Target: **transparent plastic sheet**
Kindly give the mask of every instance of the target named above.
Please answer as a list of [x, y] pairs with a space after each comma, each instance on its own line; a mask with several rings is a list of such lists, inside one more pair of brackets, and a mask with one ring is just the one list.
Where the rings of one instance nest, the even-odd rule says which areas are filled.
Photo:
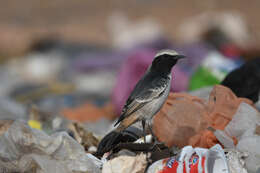
[[103, 163], [90, 154], [86, 154], [84, 148], [66, 133], [62, 132], [56, 133], [50, 136], [39, 130], [33, 129], [23, 122], [19, 121], [15, 121], [9, 128], [0, 138], [0, 167], [7, 171], [12, 172], [19, 171], [17, 172], [48, 173], [52, 172], [61, 173], [81, 173], [90, 172], [97, 173], [101, 172], [100, 168]]
[[[232, 119], [229, 123], [225, 128], [224, 131], [218, 130], [215, 133], [215, 134], [217, 138], [220, 142], [222, 144], [226, 147], [224, 148], [230, 148], [235, 149], [241, 152], [245, 152], [249, 155], [245, 158], [245, 163], [247, 170], [251, 173], [255, 173], [260, 167], [260, 153], [259, 149], [260, 137], [260, 114], [254, 107], [250, 105], [245, 103], [241, 103], [235, 114]], [[232, 137], [237, 139], [237, 144], [233, 143]]]
[[247, 153], [238, 151], [239, 150], [229, 150], [225, 151], [227, 152], [226, 156], [228, 165], [229, 165], [230, 173], [248, 173], [248, 172], [245, 167], [245, 158], [248, 157]]
[[260, 140], [260, 135], [255, 133], [256, 128], [250, 128], [243, 134], [236, 147], [239, 151], [247, 152], [248, 153], [248, 157], [245, 157], [245, 163], [249, 173], [255, 173], [259, 168], [260, 170], [260, 152], [259, 148]]
[[260, 113], [253, 107], [252, 106], [245, 103], [241, 103], [236, 113], [233, 118], [230, 122], [226, 127], [225, 130], [228, 135], [231, 136], [237, 137], [239, 140], [241, 137], [248, 129], [253, 128], [255, 127], [257, 123], [260, 123]]

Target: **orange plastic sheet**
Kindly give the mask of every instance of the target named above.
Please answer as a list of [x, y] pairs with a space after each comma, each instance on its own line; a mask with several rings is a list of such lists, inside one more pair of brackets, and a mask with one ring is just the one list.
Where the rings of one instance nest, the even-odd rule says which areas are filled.
[[[209, 148], [213, 146], [218, 143], [218, 139], [214, 136], [213, 132], [215, 129], [224, 130], [225, 126], [229, 123], [235, 113], [241, 102], [245, 102], [253, 106], [253, 102], [245, 98], [238, 98], [230, 89], [220, 85], [215, 85], [210, 94], [209, 100], [204, 100], [194, 96], [184, 93], [170, 93], [168, 99], [159, 113], [155, 116], [153, 124], [153, 129], [155, 133], [159, 140], [165, 142], [169, 147], [174, 146], [183, 147], [187, 145], [191, 145], [194, 147], [200, 147]], [[233, 140], [236, 142], [236, 139]]]
[[80, 122], [94, 122], [102, 118], [103, 117], [108, 119], [112, 119], [115, 118], [116, 114], [114, 112], [113, 106], [110, 104], [108, 104], [103, 107], [98, 107], [90, 103], [87, 103], [75, 108], [69, 109], [70, 108], [63, 109], [61, 113], [68, 119]]

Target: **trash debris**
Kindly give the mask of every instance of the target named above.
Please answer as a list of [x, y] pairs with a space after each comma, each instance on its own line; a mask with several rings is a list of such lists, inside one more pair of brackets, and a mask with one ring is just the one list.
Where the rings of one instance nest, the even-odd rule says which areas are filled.
[[67, 118], [71, 120], [82, 122], [94, 122], [102, 118], [102, 117], [106, 117], [107, 119], [111, 119], [116, 116], [115, 115], [113, 111], [113, 109], [110, 104], [107, 105], [101, 108], [89, 103], [90, 104], [84, 104], [76, 108], [71, 109], [67, 108], [63, 109], [61, 113], [62, 114]]
[[39, 121], [35, 120], [29, 120], [28, 123], [29, 126], [33, 128], [41, 130], [41, 123]]
[[[224, 131], [219, 131], [215, 134], [218, 140], [224, 147], [238, 150], [238, 151], [247, 153], [247, 157], [244, 158], [245, 164], [246, 169], [250, 172], [256, 172], [257, 170], [260, 166], [260, 154], [259, 149], [260, 135], [259, 131], [260, 123], [260, 114], [254, 107], [249, 105], [245, 103], [241, 103], [237, 111], [233, 117], [233, 118], [228, 124], [225, 128]], [[228, 143], [229, 145], [226, 144]]]
[[102, 118], [94, 122], [89, 122], [81, 123], [84, 127], [87, 130], [94, 133], [97, 138], [101, 139], [103, 137], [107, 134], [107, 132], [112, 130], [113, 128], [113, 124], [111, 124], [112, 121], [111, 120], [106, 118], [107, 117], [102, 117]]
[[113, 159], [107, 162], [103, 165], [102, 173], [123, 173], [121, 172], [128, 173], [140, 173], [145, 171], [146, 165], [147, 163], [145, 154], [141, 154], [134, 157], [132, 156], [120, 156]]
[[228, 150], [225, 152], [227, 152], [226, 156], [228, 165], [230, 172], [231, 173], [246, 173], [248, 172], [245, 167], [245, 158], [249, 156], [246, 153], [240, 152], [236, 150]]
[[[257, 135], [257, 129], [259, 129], [259, 125], [255, 128], [252, 128], [246, 131], [238, 142], [237, 146], [236, 147], [239, 151], [246, 152], [248, 153], [248, 157], [245, 158], [246, 166], [248, 172], [256, 172], [260, 167], [260, 155], [259, 146], [260, 138], [259, 131]], [[257, 123], [260, 124], [259, 122]]]
[[14, 60], [9, 63], [10, 68], [13, 72], [14, 73], [25, 80], [29, 81], [40, 82], [44, 82], [52, 80], [54, 80], [64, 67], [65, 66], [64, 64], [65, 62], [60, 54], [54, 53], [50, 54], [30, 53], [26, 58], [22, 58]]
[[225, 132], [230, 136], [235, 137], [239, 139], [242, 137], [243, 133], [252, 128], [256, 128], [257, 124], [259, 124], [260, 122], [260, 114], [254, 107], [250, 105], [245, 103], [241, 103], [238, 108], [235, 114], [232, 119], [229, 123], [225, 128]]
[[123, 13], [115, 13], [109, 18], [108, 22], [108, 26], [110, 30], [112, 36], [112, 40], [115, 48], [126, 49], [132, 48], [141, 43], [149, 43], [154, 40], [158, 39], [162, 34], [162, 29], [158, 22], [153, 19], [143, 19], [143, 21], [140, 21], [136, 23], [132, 23]]
[[80, 172], [84, 173], [87, 172], [91, 172], [96, 173], [101, 172], [100, 168], [101, 162], [93, 156], [89, 154], [86, 154], [84, 148], [67, 134], [63, 132], [57, 133], [50, 136], [47, 135], [43, 132], [36, 129], [32, 129], [25, 123], [19, 121], [15, 121], [8, 129], [5, 133], [0, 136], [0, 143], [1, 147], [0, 152], [0, 167], [4, 169], [8, 172], [26, 172], [26, 171], [38, 173], [61, 172], [67, 173]]
[[179, 35], [183, 41], [188, 42], [192, 42], [200, 40], [204, 38], [203, 35], [213, 28], [217, 28], [218, 29], [223, 33], [225, 37], [218, 38], [218, 42], [223, 41], [220, 43], [225, 44], [231, 42], [241, 47], [245, 47], [250, 43], [251, 39], [252, 36], [250, 32], [246, 21], [242, 15], [240, 13], [227, 11], [229, 12], [218, 13], [220, 12], [205, 12], [195, 16], [193, 16], [182, 23], [179, 28]]
[[16, 102], [10, 98], [8, 97], [0, 97], [0, 119], [3, 120], [18, 120], [16, 119], [24, 120], [28, 118], [28, 115], [26, 113], [26, 108], [21, 104]]
[[82, 124], [76, 122], [69, 125], [69, 129], [73, 132], [74, 138], [75, 136], [76, 141], [84, 147], [86, 151], [90, 151], [89, 150], [93, 153], [96, 152], [99, 140], [93, 135], [93, 133], [86, 130]]
[[224, 152], [220, 145], [216, 145], [209, 149], [197, 148], [192, 148], [191, 146], [187, 146], [183, 148], [180, 154], [176, 158], [176, 156], [164, 159], [156, 162], [151, 165], [148, 170], [147, 173], [169, 173], [167, 172], [176, 173], [184, 173], [188, 172], [197, 173], [201, 172], [216, 173], [229, 173], [229, 169], [227, 163]]
[[251, 60], [250, 60], [243, 65], [239, 68], [236, 69], [229, 73], [226, 77], [221, 83], [223, 85], [231, 89], [238, 97], [242, 97], [247, 98], [253, 101], [254, 103], [258, 101], [259, 96], [260, 92], [260, 58], [256, 58]]
[[215, 51], [212, 51], [208, 53], [208, 54], [202, 62], [199, 68], [195, 71], [191, 77], [189, 84], [189, 89], [192, 90], [198, 89], [204, 87], [211, 86], [217, 84], [219, 84], [225, 77], [228, 73], [237, 68], [241, 65], [241, 60], [232, 60], [225, 57], [221, 54]]
[[12, 120], [0, 120], [0, 136], [5, 133], [10, 126], [11, 126], [14, 121]]
[[207, 100], [209, 99], [210, 93], [211, 92], [213, 87], [211, 86], [207, 87], [205, 87], [195, 90], [189, 92], [190, 95], [195, 96], [196, 96], [202, 99]]
[[29, 115], [28, 125], [32, 128], [38, 129], [40, 130], [42, 129], [42, 125], [40, 121], [40, 115], [39, 115], [40, 113], [38, 109], [34, 104], [31, 108]]
[[[208, 124], [207, 117], [206, 104], [203, 100], [193, 96], [183, 93], [170, 93], [168, 99], [158, 114], [154, 117], [153, 124], [153, 131], [160, 141], [163, 141], [166, 145], [170, 147], [175, 145], [181, 148], [187, 145], [191, 137], [195, 135], [202, 129], [206, 129]], [[189, 105], [189, 109], [187, 109], [187, 105]]]
[[[203, 147], [208, 148], [213, 146], [219, 142], [213, 133], [216, 129], [223, 130], [230, 121], [237, 110], [241, 102], [245, 102], [252, 105], [253, 104], [250, 100], [243, 98], [238, 98], [234, 95], [230, 89], [220, 85], [216, 85], [212, 90], [209, 97], [208, 101], [199, 98], [185, 93], [174, 93], [169, 95], [168, 99], [163, 107], [159, 113], [155, 116], [153, 125], [153, 129], [155, 133], [160, 141], [164, 141], [169, 147], [175, 145], [181, 148], [187, 145], [191, 145], [195, 147]], [[190, 107], [187, 110], [187, 104]], [[208, 129], [210, 128], [214, 131]]]

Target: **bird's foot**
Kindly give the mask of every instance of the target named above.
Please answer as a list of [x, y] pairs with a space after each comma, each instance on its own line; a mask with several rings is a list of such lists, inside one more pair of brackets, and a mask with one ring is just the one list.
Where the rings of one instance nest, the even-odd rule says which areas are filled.
[[161, 145], [165, 145], [165, 143], [163, 142], [161, 142], [156, 139], [151, 147], [151, 150], [154, 150], [156, 146], [158, 150], [161, 151], [160, 146]]

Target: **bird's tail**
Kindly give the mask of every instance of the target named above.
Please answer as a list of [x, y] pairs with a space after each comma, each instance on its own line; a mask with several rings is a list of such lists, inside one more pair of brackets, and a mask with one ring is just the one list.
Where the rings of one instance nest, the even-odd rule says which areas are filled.
[[96, 156], [101, 157], [105, 153], [112, 150], [113, 149], [115, 149], [118, 144], [121, 143], [133, 142], [140, 138], [143, 134], [143, 132], [141, 129], [134, 127], [128, 127], [128, 128], [122, 131], [116, 131], [116, 130], [109, 133], [102, 139], [98, 146], [97, 153], [96, 151]]
[[109, 151], [119, 143], [123, 135], [122, 132], [123, 131], [138, 120], [136, 117], [129, 117], [122, 121], [117, 128], [105, 136], [100, 142], [98, 146], [97, 152], [96, 155], [99, 156], [100, 156]]
[[98, 146], [97, 152], [96, 155], [99, 156], [100, 156], [109, 151], [119, 143], [123, 135], [122, 132], [123, 131], [127, 128], [133, 124], [137, 121], [138, 121], [138, 116], [134, 115], [135, 116], [130, 116], [126, 118], [122, 121], [121, 122], [117, 128], [105, 136], [100, 142]]
[[102, 156], [104, 153], [108, 152], [119, 142], [118, 139], [120, 139], [121, 132], [114, 130], [116, 131], [113, 131], [106, 135], [100, 142], [98, 146], [96, 155], [98, 156]]
[[122, 131], [126, 129], [128, 127], [126, 127], [122, 124], [120, 124], [116, 129], [106, 135], [100, 142], [98, 146], [97, 152], [98, 156], [100, 154], [104, 155], [103, 154], [111, 150], [114, 146], [120, 142], [120, 136], [122, 135]]

